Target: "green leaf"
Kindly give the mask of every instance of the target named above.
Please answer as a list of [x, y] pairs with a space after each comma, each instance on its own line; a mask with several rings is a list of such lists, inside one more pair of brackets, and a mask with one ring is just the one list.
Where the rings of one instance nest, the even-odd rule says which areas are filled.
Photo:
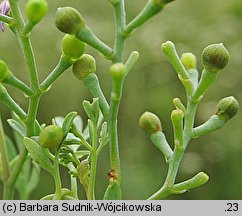
[[19, 194], [21, 200], [22, 199], [28, 199], [29, 194], [28, 191], [28, 181], [30, 173], [30, 169], [31, 161], [29, 157], [25, 160], [25, 161], [23, 165], [22, 169], [16, 183], [16, 186], [15, 186]]
[[107, 126], [107, 122], [104, 122], [101, 127], [100, 136], [100, 137], [99, 141], [100, 145], [106, 145], [108, 141], [109, 136], [108, 138]]
[[71, 128], [72, 125], [75, 117], [77, 116], [77, 112], [70, 112], [70, 113], [66, 115], [66, 116], [63, 123], [62, 128], [64, 132], [64, 137], [66, 137]]
[[7, 121], [10, 127], [16, 131], [17, 133], [23, 137], [26, 136], [26, 131], [24, 127], [16, 120], [12, 119], [8, 119]]
[[92, 103], [88, 102], [90, 101], [85, 101], [84, 99], [83, 103], [83, 107], [90, 120], [92, 120], [96, 125], [98, 122], [100, 111], [98, 98], [94, 98]]
[[8, 159], [11, 161], [17, 154], [17, 152], [14, 144], [10, 138], [6, 135], [5, 134], [5, 139], [8, 155]]
[[73, 123], [73, 127], [75, 127], [80, 131], [84, 130], [83, 129], [83, 121], [80, 115], [77, 115], [74, 119]]
[[40, 172], [40, 168], [38, 164], [33, 161], [32, 164], [31, 174], [28, 182], [28, 191], [29, 195], [37, 186], [39, 181]]
[[122, 198], [122, 193], [120, 185], [117, 180], [111, 180], [105, 192], [104, 197], [103, 199], [106, 200], [121, 200]]
[[78, 159], [82, 159], [83, 157], [88, 156], [90, 155], [90, 151], [86, 150], [82, 150], [80, 151], [76, 151], [75, 154]]
[[24, 138], [24, 143], [29, 153], [31, 158], [41, 167], [46, 170], [52, 174], [55, 172], [54, 167], [47, 155], [46, 155], [44, 151], [36, 142], [31, 139], [27, 137]]
[[74, 135], [75, 134], [69, 133], [68, 134], [65, 140], [64, 139], [64, 144], [68, 145], [79, 144], [81, 143], [81, 140]]
[[89, 174], [90, 176], [90, 167], [89, 162], [88, 160], [84, 160], [82, 161], [81, 161], [80, 165], [78, 165], [76, 169], [77, 173], [79, 179], [81, 184], [82, 184], [84, 188], [86, 193], [88, 192], [88, 187], [90, 178]]
[[64, 117], [58, 116], [56, 118], [55, 116], [52, 120], [52, 122], [55, 126], [56, 125], [60, 127], [62, 127], [64, 121]]

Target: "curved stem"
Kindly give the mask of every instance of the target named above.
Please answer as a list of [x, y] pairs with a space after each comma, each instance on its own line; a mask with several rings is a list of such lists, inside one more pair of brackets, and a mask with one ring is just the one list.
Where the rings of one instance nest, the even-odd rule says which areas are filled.
[[22, 92], [28, 96], [33, 96], [33, 92], [31, 88], [24, 83], [12, 74], [5, 80], [4, 79], [4, 83], [7, 84], [11, 85], [17, 88], [22, 91]]
[[62, 195], [61, 190], [62, 189], [60, 177], [59, 164], [59, 152], [60, 151], [56, 150], [55, 159], [55, 163], [54, 161], [55, 170], [54, 168], [55, 172], [53, 174], [54, 179], [55, 183], [56, 191], [55, 190], [55, 195], [53, 199], [58, 200], [60, 200]]
[[163, 6], [162, 6], [155, 4], [153, 0], [149, 0], [141, 12], [125, 27], [123, 31], [123, 35], [128, 36], [137, 28], [144, 24], [145, 22], [158, 13], [163, 9]]
[[[13, 28], [13, 32], [15, 33], [20, 46], [24, 55], [29, 75], [31, 85], [33, 92], [34, 90], [34, 95], [30, 98], [28, 111], [27, 118], [25, 123], [26, 127], [26, 133], [28, 137], [35, 135], [35, 124], [38, 106], [40, 98], [39, 85], [35, 59], [31, 43], [30, 38], [27, 36], [22, 35], [22, 31], [24, 27], [24, 23], [19, 7], [19, 1], [13, 0], [9, 0], [12, 15], [15, 21]], [[28, 153], [26, 149], [27, 148], [23, 148], [21, 152], [17, 162], [12, 171], [8, 180], [8, 193], [6, 198], [11, 199], [13, 198], [13, 194], [14, 186], [19, 175]]]
[[22, 109], [13, 99], [8, 93], [5, 87], [1, 84], [0, 85], [0, 97], [1, 101], [5, 104], [14, 112], [18, 115], [21, 120], [25, 121], [27, 116], [25, 112]]
[[6, 145], [4, 132], [2, 123], [1, 119], [1, 115], [0, 117], [0, 149], [1, 161], [2, 167], [3, 185], [3, 199], [6, 199], [7, 195], [7, 184], [10, 173], [9, 161], [8, 156], [7, 149]]
[[87, 195], [89, 200], [95, 200], [95, 183], [96, 177], [97, 159], [97, 136], [98, 130], [97, 125], [93, 124], [93, 132], [92, 145], [91, 160], [90, 178], [89, 184], [88, 187], [88, 193]]
[[104, 117], [104, 119], [108, 119], [107, 118], [109, 111], [109, 105], [106, 99], [100, 86], [98, 78], [96, 74], [93, 73], [83, 79], [83, 82], [87, 89], [91, 92], [92, 96], [99, 99], [100, 108]]
[[197, 106], [197, 103], [194, 102], [189, 99], [188, 98], [187, 110], [185, 116], [185, 123], [183, 133], [183, 145], [175, 145], [175, 147], [173, 155], [169, 162], [169, 165], [167, 177], [164, 184], [163, 185], [160, 190], [159, 190], [150, 197], [148, 199], [154, 200], [155, 199], [161, 199], [175, 192], [172, 189], [174, 185], [178, 170], [185, 150], [189, 142], [193, 135], [193, 129], [195, 114]]
[[40, 87], [42, 91], [43, 91], [47, 90], [56, 79], [66, 70], [74, 63], [68, 58], [63, 55], [62, 55], [60, 59], [58, 64], [57, 65], [54, 69], [45, 80], [41, 83]]
[[101, 53], [108, 58], [112, 56], [113, 52], [113, 50], [98, 38], [92, 31], [88, 26], [85, 26], [80, 29], [81, 30], [77, 33], [76, 37], [80, 40], [88, 44], [97, 50]]

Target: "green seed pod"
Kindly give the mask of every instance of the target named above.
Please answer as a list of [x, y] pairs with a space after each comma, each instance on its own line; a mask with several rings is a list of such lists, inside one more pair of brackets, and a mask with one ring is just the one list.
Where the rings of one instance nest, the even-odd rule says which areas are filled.
[[226, 97], [219, 101], [219, 103], [217, 105], [217, 110], [216, 114], [222, 119], [225, 121], [227, 121], [232, 118], [236, 115], [239, 109], [239, 104], [237, 100], [232, 96], [228, 97]]
[[65, 33], [74, 35], [77, 34], [80, 29], [84, 26], [85, 26], [84, 21], [80, 13], [75, 9], [71, 7], [61, 7], [63, 8], [58, 8], [57, 10], [55, 23], [57, 28], [61, 31]]
[[122, 198], [122, 194], [120, 185], [118, 181], [116, 180], [111, 180], [105, 192], [104, 197], [103, 199], [106, 200], [121, 200]]
[[74, 61], [78, 59], [84, 54], [85, 50], [85, 43], [77, 39], [75, 36], [66, 34], [63, 39], [62, 42], [62, 50], [65, 55], [66, 56]]
[[0, 60], [0, 82], [4, 81], [8, 76], [9, 76], [10, 72], [7, 65], [4, 61]]
[[117, 64], [113, 64], [110, 68], [110, 73], [113, 79], [115, 80], [119, 80], [123, 78], [125, 74], [126, 70], [125, 65], [121, 63], [115, 63]]
[[196, 67], [197, 61], [196, 56], [192, 53], [183, 53], [180, 59], [181, 59], [181, 60], [183, 64], [186, 69], [187, 70], [191, 69], [195, 69]]
[[223, 69], [227, 64], [229, 60], [230, 56], [229, 53], [222, 43], [218, 44], [213, 44], [208, 46], [203, 50], [202, 55], [202, 59], [204, 67], [207, 71], [216, 72]]
[[28, 18], [28, 19], [31, 23], [35, 24], [41, 21], [41, 20], [46, 14], [48, 10], [48, 5], [46, 1], [47, 0], [29, 0], [26, 5], [26, 14]]
[[94, 58], [91, 55], [87, 54], [83, 54], [80, 59], [73, 64], [73, 69], [72, 67], [73, 73], [77, 78], [81, 80], [88, 76], [89, 74], [97, 72], [96, 71], [96, 62]]
[[61, 143], [64, 137], [64, 133], [62, 128], [56, 125], [50, 125], [46, 127], [41, 131], [41, 132], [39, 136], [39, 141], [40, 145], [44, 148], [48, 148], [50, 149], [54, 148], [58, 148], [58, 147]]
[[162, 130], [160, 119], [154, 114], [150, 112], [146, 112], [143, 114], [142, 115], [139, 120], [139, 124], [142, 129], [149, 135], [151, 135], [156, 132]]

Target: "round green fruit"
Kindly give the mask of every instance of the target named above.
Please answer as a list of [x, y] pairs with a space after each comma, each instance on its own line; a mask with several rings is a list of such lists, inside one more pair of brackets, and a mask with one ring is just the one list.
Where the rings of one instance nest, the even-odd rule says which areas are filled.
[[50, 125], [46, 127], [41, 131], [41, 132], [39, 136], [39, 143], [43, 148], [47, 148], [51, 149], [58, 148], [62, 141], [64, 137], [64, 133], [62, 128], [56, 125]]

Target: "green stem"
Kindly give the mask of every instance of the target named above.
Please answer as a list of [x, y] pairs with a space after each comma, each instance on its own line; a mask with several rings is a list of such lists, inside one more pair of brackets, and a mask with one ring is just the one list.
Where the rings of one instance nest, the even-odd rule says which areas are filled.
[[56, 191], [55, 190], [55, 195], [53, 199], [56, 200], [60, 200], [62, 196], [61, 189], [62, 189], [60, 177], [59, 164], [59, 150], [56, 150], [55, 159], [54, 163], [55, 169], [54, 168], [55, 172], [53, 174], [54, 179], [55, 183]]
[[8, 84], [17, 88], [22, 91], [23, 91], [24, 94], [28, 96], [32, 96], [33, 94], [33, 93], [32, 89], [16, 77], [11, 73], [9, 77], [6, 79], [4, 81], [5, 84]]
[[91, 93], [93, 97], [98, 98], [99, 98], [99, 102], [100, 108], [104, 117], [104, 119], [108, 119], [107, 118], [109, 111], [109, 105], [106, 99], [100, 86], [98, 78], [96, 74], [93, 73], [83, 79], [83, 82], [86, 87]]
[[225, 121], [221, 119], [216, 115], [212, 115], [206, 122], [199, 126], [193, 129], [193, 138], [196, 138], [206, 134], [210, 133], [219, 129], [224, 126], [225, 122]]
[[171, 148], [170, 147], [169, 143], [168, 143], [164, 134], [162, 131], [157, 131], [157, 132], [150, 135], [150, 138], [152, 142], [163, 154], [167, 162], [169, 161], [173, 154], [173, 152]]
[[97, 160], [97, 142], [98, 126], [95, 124], [93, 124], [93, 132], [92, 145], [92, 149], [93, 149], [91, 153], [91, 164], [90, 175], [90, 179], [88, 187], [88, 192], [87, 197], [88, 195], [88, 200], [95, 200], [95, 182], [96, 178]]
[[175, 145], [175, 147], [173, 155], [170, 161], [169, 160], [169, 165], [167, 177], [164, 184], [163, 185], [160, 190], [159, 190], [150, 197], [148, 199], [154, 200], [155, 199], [161, 199], [169, 195], [174, 193], [174, 191], [172, 191], [175, 181], [180, 164], [181, 161], [186, 148], [189, 142], [193, 135], [193, 129], [195, 114], [197, 107], [197, 103], [194, 102], [190, 99], [188, 99], [187, 110], [185, 116], [185, 123], [183, 133], [183, 145]]
[[7, 149], [6, 145], [4, 132], [2, 123], [1, 119], [1, 115], [0, 117], [0, 147], [1, 163], [2, 167], [3, 185], [3, 199], [6, 199], [7, 188], [7, 184], [10, 173], [9, 161], [8, 156]]
[[39, 135], [37, 134], [36, 133], [36, 126], [35, 122], [37, 114], [39, 103], [41, 95], [40, 93], [34, 97], [30, 98], [28, 112], [28, 116], [26, 121], [26, 125], [27, 137], [30, 137], [34, 135]]
[[167, 177], [164, 184], [160, 190], [159, 190], [150, 197], [147, 199], [152, 200], [156, 200], [161, 199], [171, 194], [172, 194], [172, 188], [174, 184], [175, 180], [178, 170], [179, 166], [185, 150], [185, 148], [177, 145], [175, 148], [173, 155], [173, 156], [169, 162], [169, 168], [168, 172]]
[[0, 13], [0, 21], [4, 22], [5, 23], [11, 25], [14, 21], [14, 19], [13, 18]]
[[124, 0], [120, 0], [120, 2], [114, 5], [115, 15], [115, 24], [116, 28], [115, 33], [114, 52], [113, 59], [113, 63], [122, 62], [123, 62], [123, 58], [124, 46], [125, 37], [122, 34], [123, 29], [126, 25], [126, 18], [124, 4]]
[[98, 38], [97, 37], [88, 26], [85, 26], [80, 29], [81, 30], [77, 33], [76, 37], [80, 40], [88, 44], [99, 51], [101, 53], [108, 58], [112, 56], [113, 52], [114, 51]]
[[[112, 88], [110, 107], [108, 119], [109, 142], [110, 146], [110, 151], [111, 169], [115, 170], [116, 176], [117, 174], [117, 179], [120, 184], [121, 180], [121, 171], [118, 140], [117, 121], [119, 108], [122, 96], [122, 92], [124, 79], [122, 79], [117, 82], [118, 81], [113, 81]], [[122, 34], [122, 31], [126, 24], [125, 10], [124, 5], [124, 0], [120, 0], [120, 2], [119, 2], [114, 5], [116, 26], [114, 49], [113, 63], [122, 62], [123, 62], [123, 58], [124, 46], [125, 39]]]
[[211, 72], [204, 69], [202, 72], [202, 76], [201, 77], [197, 88], [194, 94], [193, 94], [192, 98], [195, 102], [201, 99], [203, 96], [205, 92], [212, 83], [217, 79], [218, 75], [218, 73], [216, 72]]
[[12, 98], [8, 93], [5, 87], [1, 84], [0, 85], [0, 98], [2, 102], [8, 106], [11, 110], [17, 114], [22, 121], [25, 121], [27, 116], [25, 112], [22, 109]]
[[[15, 24], [13, 28], [14, 33], [15, 33], [21, 48], [24, 55], [29, 75], [31, 86], [34, 92], [34, 97], [30, 98], [28, 111], [26, 123], [26, 132], [28, 137], [35, 135], [35, 125], [38, 106], [40, 98], [39, 85], [36, 66], [35, 59], [30, 39], [22, 34], [22, 31], [24, 27], [24, 22], [20, 10], [19, 5], [19, 1], [13, 0], [9, 0], [12, 15], [15, 21]], [[12, 199], [14, 194], [13, 192], [16, 181], [21, 171], [26, 158], [28, 153], [26, 149], [27, 148], [23, 148], [21, 152], [17, 162], [12, 171], [8, 180], [8, 192], [5, 198]]]
[[149, 0], [141, 12], [125, 27], [123, 31], [123, 35], [128, 36], [137, 28], [144, 24], [145, 22], [158, 13], [162, 10], [164, 6], [158, 5], [155, 3], [154, 2], [156, 1], [150, 0]]
[[183, 133], [183, 137], [184, 147], [186, 148], [190, 140], [193, 136], [193, 130], [195, 115], [198, 103], [191, 100], [188, 100], [187, 110], [185, 116], [185, 121]]
[[[73, 193], [74, 197], [78, 199], [78, 192], [77, 185], [77, 181], [76, 177], [72, 177], [72, 175], [70, 175], [71, 186], [71, 190]], [[69, 165], [68, 166], [69, 170], [72, 171], [76, 171], [76, 169], [72, 163]]]
[[59, 62], [55, 68], [49, 75], [41, 84], [40, 87], [42, 91], [46, 91], [55, 80], [66, 70], [74, 63], [68, 58], [63, 55], [62, 55]]
[[121, 179], [121, 172], [120, 161], [119, 152], [118, 137], [117, 124], [118, 112], [122, 95], [123, 83], [123, 79], [119, 82], [117, 82], [113, 81], [113, 89], [111, 95], [111, 99], [109, 116], [108, 123], [109, 138], [110, 148], [111, 168], [111, 169], [115, 170], [115, 172], [117, 176], [117, 179], [120, 183]]
[[14, 197], [14, 187], [17, 179], [22, 169], [22, 167], [24, 163], [28, 153], [26, 149], [27, 148], [22, 148], [22, 151], [20, 153], [17, 161], [13, 168], [13, 169], [8, 179], [6, 191], [5, 195], [5, 199], [10, 200], [12, 200]]

